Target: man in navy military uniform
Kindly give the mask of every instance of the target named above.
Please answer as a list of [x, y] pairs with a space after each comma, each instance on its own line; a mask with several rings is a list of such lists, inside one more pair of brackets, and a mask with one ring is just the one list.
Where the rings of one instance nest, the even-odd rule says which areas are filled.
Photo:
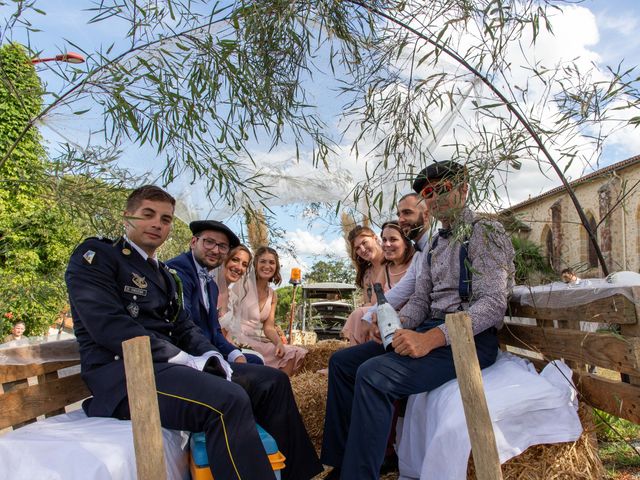
[[184, 304], [185, 309], [195, 324], [201, 328], [203, 333], [224, 356], [230, 362], [263, 364], [262, 360], [256, 355], [249, 354], [243, 355], [242, 351], [226, 339], [219, 324], [217, 307], [218, 297], [218, 287], [209, 274], [211, 270], [221, 265], [230, 249], [234, 248], [240, 244], [238, 237], [223, 223], [212, 220], [192, 221], [189, 226], [193, 235], [190, 244], [190, 250], [166, 262], [167, 266], [176, 270], [182, 281]]
[[263, 366], [234, 363], [233, 370], [218, 351], [193, 323], [181, 305], [176, 282], [172, 274], [154, 255], [166, 239], [172, 225], [175, 201], [169, 194], [155, 186], [145, 186], [134, 191], [128, 198], [125, 213], [125, 237], [114, 242], [95, 238], [86, 239], [73, 253], [65, 277], [68, 289], [76, 337], [80, 345], [82, 376], [94, 396], [82, 405], [88, 416], [109, 416], [124, 419], [130, 418], [121, 345], [124, 340], [139, 336], [149, 336], [161, 421], [164, 427], [195, 432], [204, 431], [211, 470], [216, 479], [264, 480], [274, 475], [255, 426], [257, 421], [273, 436], [287, 460], [282, 478], [307, 480], [320, 472], [322, 468], [302, 423], [287, 376], [278, 370]]

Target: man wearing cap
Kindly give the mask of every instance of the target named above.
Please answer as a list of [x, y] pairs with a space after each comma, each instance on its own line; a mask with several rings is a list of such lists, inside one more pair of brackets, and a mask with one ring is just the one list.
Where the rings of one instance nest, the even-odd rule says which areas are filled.
[[240, 244], [238, 237], [223, 223], [213, 220], [192, 221], [189, 226], [193, 234], [190, 244], [190, 250], [166, 262], [167, 266], [176, 270], [182, 282], [184, 305], [185, 309], [195, 324], [201, 328], [204, 334], [220, 351], [229, 362], [264, 364], [258, 355], [249, 354], [243, 355], [242, 351], [228, 341], [223, 334], [219, 323], [217, 307], [218, 295], [218, 287], [209, 273], [215, 268], [221, 265], [230, 249], [234, 248]]
[[484, 368], [494, 363], [498, 350], [496, 328], [502, 321], [506, 310], [508, 290], [513, 284], [514, 267], [512, 243], [499, 223], [478, 219], [466, 206], [468, 183], [466, 167], [454, 162], [438, 162], [422, 170], [411, 187], [425, 200], [427, 209], [444, 226], [435, 237], [423, 261], [422, 271], [416, 282], [415, 291], [399, 314], [403, 327], [395, 333], [392, 344], [394, 350], [387, 353], [379, 342], [373, 341], [338, 351], [330, 358], [327, 406], [321, 459], [324, 464], [336, 467], [327, 478], [370, 480], [378, 478], [392, 419], [394, 401], [437, 388], [455, 377], [450, 341], [444, 320], [446, 314], [464, 310], [470, 314], [480, 367]]
[[173, 221], [175, 198], [156, 186], [144, 186], [133, 191], [127, 200], [124, 216], [125, 236], [115, 241], [99, 238], [90, 238], [81, 243], [72, 254], [65, 276], [81, 359], [81, 374], [93, 397], [82, 403], [87, 416], [130, 418], [123, 358], [122, 342], [141, 335], [149, 338], [161, 424], [166, 428], [205, 433], [206, 446], [211, 472], [218, 479], [264, 480], [274, 475], [256, 427], [256, 421], [274, 437], [280, 450], [287, 458], [282, 475], [289, 480], [313, 478], [322, 468], [304, 427], [286, 374], [265, 366], [234, 363], [232, 368], [191, 319], [183, 307], [176, 277], [155, 255], [168, 236]]

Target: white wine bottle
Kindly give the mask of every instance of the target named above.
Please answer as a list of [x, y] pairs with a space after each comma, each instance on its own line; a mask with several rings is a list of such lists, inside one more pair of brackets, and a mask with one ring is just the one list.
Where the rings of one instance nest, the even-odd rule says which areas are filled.
[[377, 299], [377, 323], [385, 350], [389, 352], [393, 350], [392, 344], [391, 345], [395, 331], [401, 328], [401, 323], [398, 315], [394, 308], [387, 302], [381, 283], [374, 283], [374, 289]]

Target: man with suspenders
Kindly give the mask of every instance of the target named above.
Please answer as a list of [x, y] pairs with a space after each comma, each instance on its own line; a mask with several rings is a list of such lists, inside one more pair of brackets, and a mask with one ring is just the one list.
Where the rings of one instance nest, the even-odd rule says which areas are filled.
[[[386, 352], [379, 342], [372, 341], [336, 352], [330, 359], [327, 407], [321, 461], [334, 467], [328, 479], [377, 480], [393, 416], [393, 402], [413, 394], [432, 390], [456, 377], [448, 333], [444, 323], [445, 314], [466, 310], [471, 317], [480, 367], [484, 368], [494, 363], [498, 350], [496, 328], [502, 322], [507, 305], [508, 290], [513, 284], [513, 247], [502, 226], [496, 222], [477, 220], [473, 212], [466, 207], [468, 188], [468, 174], [465, 166], [450, 161], [435, 163], [421, 171], [413, 183], [413, 189], [425, 200], [428, 211], [443, 225], [423, 261], [422, 270], [416, 281], [415, 291], [400, 312], [403, 328], [396, 332], [392, 343], [394, 351]], [[472, 274], [473, 284], [468, 290], [470, 277], [464, 278], [464, 269]]]

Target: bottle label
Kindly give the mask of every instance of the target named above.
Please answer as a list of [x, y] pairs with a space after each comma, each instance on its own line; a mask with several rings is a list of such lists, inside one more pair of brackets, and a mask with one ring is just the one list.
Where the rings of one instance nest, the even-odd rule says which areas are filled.
[[388, 303], [383, 305], [379, 305], [377, 315], [378, 326], [385, 349], [389, 350], [395, 331], [401, 327], [400, 321], [397, 312]]

